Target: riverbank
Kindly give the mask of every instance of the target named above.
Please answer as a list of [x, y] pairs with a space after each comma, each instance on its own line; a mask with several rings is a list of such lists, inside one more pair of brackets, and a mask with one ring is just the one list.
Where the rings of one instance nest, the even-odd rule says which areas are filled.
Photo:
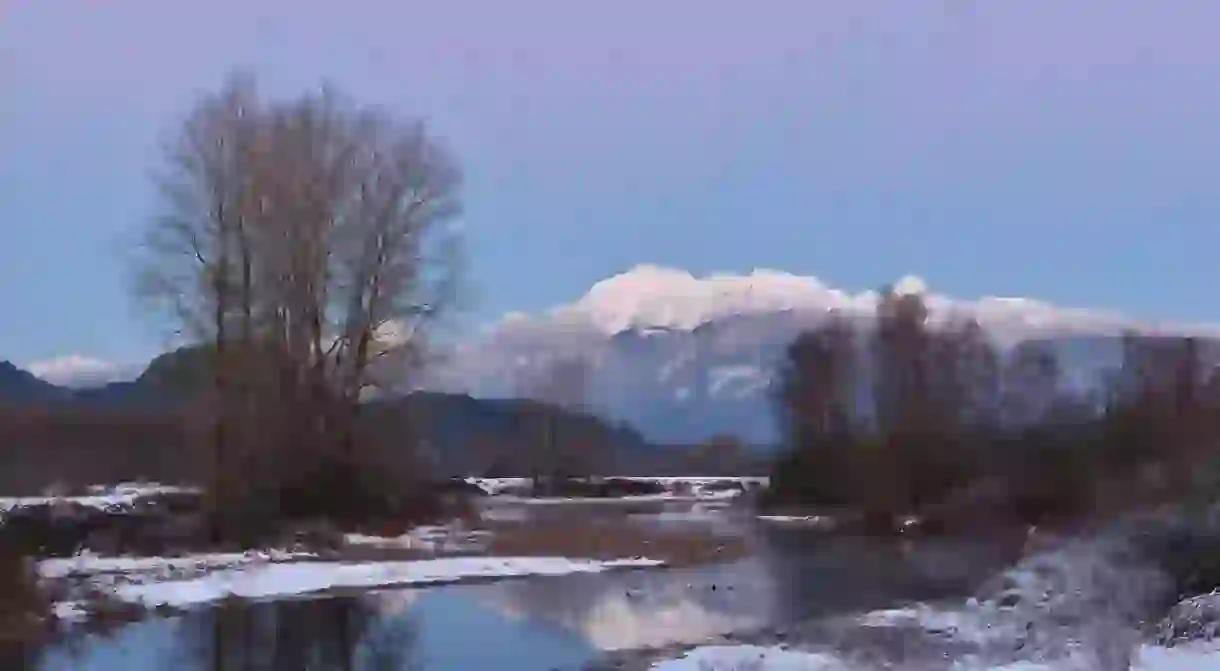
[[99, 487], [71, 496], [49, 496], [1, 500], [7, 532], [40, 551], [35, 557], [40, 586], [54, 604], [53, 611], [65, 626], [117, 623], [233, 599], [263, 600], [376, 589], [630, 569], [687, 566], [739, 557], [747, 551], [742, 541], [710, 533], [639, 523], [639, 509], [661, 512], [657, 505], [697, 501], [720, 507], [746, 488], [699, 480], [674, 492], [672, 478], [667, 484], [644, 483], [662, 493], [596, 499], [599, 505], [590, 510], [578, 499], [564, 503], [548, 498], [532, 500], [512, 492], [512, 483], [496, 483], [476, 499], [465, 515], [439, 524], [419, 525], [389, 536], [341, 531], [322, 524], [285, 534], [290, 543], [242, 552], [181, 542], [166, 531], [197, 513], [200, 492], [187, 487], [137, 483]]

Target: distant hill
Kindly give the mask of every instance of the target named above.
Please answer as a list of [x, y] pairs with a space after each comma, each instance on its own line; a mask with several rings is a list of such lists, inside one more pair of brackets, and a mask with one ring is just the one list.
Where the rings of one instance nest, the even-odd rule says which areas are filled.
[[61, 402], [70, 399], [72, 391], [62, 388], [41, 379], [7, 361], [0, 361], [0, 400], [11, 402], [36, 403], [40, 404]]
[[138, 378], [132, 381], [115, 382], [97, 387], [74, 388], [58, 386], [39, 378], [7, 361], [0, 361], [0, 402], [13, 406], [60, 404], [94, 407], [137, 408], [146, 410], [154, 408], [168, 408], [189, 397], [192, 390], [203, 388], [204, 363], [203, 352], [195, 348], [185, 348], [158, 356], [147, 367]]
[[[208, 382], [204, 350], [186, 348], [157, 357], [137, 379], [83, 390], [53, 385], [9, 363], [0, 363], [0, 452], [21, 467], [0, 478], [0, 488], [42, 486], [58, 479], [80, 483], [138, 477], [177, 479], [193, 477], [188, 461], [174, 457], [175, 449], [186, 439], [177, 410]], [[686, 473], [685, 449], [651, 444], [635, 428], [587, 414], [520, 399], [478, 399], [462, 394], [421, 392], [368, 402], [364, 426], [374, 440], [392, 453], [420, 441], [435, 473], [446, 475], [495, 474], [528, 476], [549, 424], [566, 457], [578, 467], [606, 474]]]

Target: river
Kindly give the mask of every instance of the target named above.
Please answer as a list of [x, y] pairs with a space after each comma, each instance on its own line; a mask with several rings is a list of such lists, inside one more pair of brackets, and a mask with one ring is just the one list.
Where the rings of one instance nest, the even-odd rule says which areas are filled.
[[[633, 524], [691, 528], [746, 540], [751, 553], [740, 559], [685, 568], [650, 569], [358, 593], [213, 607], [170, 617], [154, 617], [102, 634], [79, 634], [45, 649], [35, 667], [44, 671], [336, 669], [445, 671], [583, 669], [609, 657], [631, 658], [627, 651], [694, 645], [716, 635], [751, 632], [843, 614], [896, 606], [903, 603], [964, 596], [1013, 558], [1010, 545], [981, 540], [969, 542], [885, 543], [854, 538], [830, 538], [806, 526], [760, 522], [730, 509], [710, 510], [701, 504], [665, 503], [632, 511]], [[606, 506], [522, 509], [522, 524], [533, 514], [606, 515]]]

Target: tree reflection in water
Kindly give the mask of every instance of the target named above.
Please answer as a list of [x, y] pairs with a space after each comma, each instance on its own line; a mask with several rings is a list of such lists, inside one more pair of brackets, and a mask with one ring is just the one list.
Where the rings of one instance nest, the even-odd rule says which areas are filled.
[[219, 671], [298, 671], [304, 669], [324, 671], [414, 671], [422, 668], [415, 649], [416, 636], [409, 615], [386, 616], [376, 611], [370, 603], [362, 599], [344, 597], [310, 600], [296, 600], [264, 604], [229, 604], [198, 618], [194, 633], [194, 648], [199, 667]]

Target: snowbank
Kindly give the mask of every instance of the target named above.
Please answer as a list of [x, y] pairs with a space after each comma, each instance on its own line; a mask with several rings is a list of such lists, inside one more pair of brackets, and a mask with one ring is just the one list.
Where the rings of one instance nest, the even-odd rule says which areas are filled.
[[[289, 597], [335, 589], [356, 589], [443, 584], [468, 580], [599, 572], [612, 569], [654, 567], [664, 563], [648, 559], [629, 559], [608, 561], [579, 560], [556, 557], [455, 557], [410, 561], [364, 562], [351, 563], [316, 561], [312, 555], [287, 553], [210, 554], [182, 558], [78, 557], [67, 560], [45, 560], [38, 565], [43, 579], [77, 578], [124, 601], [152, 607], [160, 605], [186, 607], [219, 601], [231, 596], [254, 599]], [[77, 605], [67, 601], [56, 606], [67, 616], [78, 609]]]
[[386, 537], [349, 534], [345, 536], [345, 543], [350, 546], [359, 546], [382, 549], [418, 550], [428, 552], [456, 552], [477, 551], [483, 549], [490, 540], [491, 533], [483, 530], [466, 530], [443, 526], [420, 526], [398, 537]]
[[[830, 653], [796, 651], [779, 648], [747, 645], [707, 646], [693, 649], [681, 658], [663, 661], [652, 665], [653, 671], [798, 671], [850, 671], [851, 667], [846, 661]], [[1130, 671], [1215, 671], [1220, 668], [1220, 647], [1205, 646], [1170, 648], [1143, 646], [1136, 651]], [[1017, 661], [1005, 664], [959, 661], [952, 664], [951, 671], [1093, 671], [1094, 667], [1075, 659], [1056, 662]]]
[[1220, 668], [1220, 647], [1206, 644], [1173, 647], [1143, 646], [1138, 652], [1133, 665], [1133, 671], [1214, 671]]
[[529, 487], [531, 483], [530, 478], [490, 478], [468, 477], [463, 480], [480, 488], [489, 495], [497, 495], [509, 490], [521, 490]]
[[849, 671], [849, 667], [836, 657], [827, 654], [790, 651], [775, 647], [742, 646], [707, 646], [694, 649], [681, 658], [657, 663], [651, 667], [656, 671], [777, 671]]
[[658, 494], [651, 494], [631, 495], [619, 497], [527, 497], [511, 495], [500, 495], [496, 497], [497, 502], [531, 505], [606, 504], [641, 503], [680, 501], [691, 501], [698, 500], [693, 496], [684, 497], [671, 493], [662, 493]]
[[105, 574], [119, 574], [131, 579], [145, 575], [155, 579], [191, 572], [201, 572], [235, 568], [246, 565], [317, 558], [313, 553], [271, 550], [240, 553], [216, 553], [198, 554], [179, 557], [153, 557], [99, 556], [88, 552], [68, 558], [45, 559], [38, 562], [38, 573], [44, 579], [59, 579], [71, 577], [89, 577]]
[[806, 525], [818, 527], [832, 527], [834, 524], [834, 519], [827, 516], [798, 516], [776, 515], [759, 515], [755, 517], [760, 521], [769, 523]]
[[554, 557], [452, 557], [413, 561], [347, 563], [305, 561], [289, 563], [273, 563], [217, 571], [194, 579], [118, 585], [115, 593], [120, 599], [149, 606], [165, 605], [181, 607], [210, 603], [232, 596], [253, 599], [260, 599], [295, 596], [334, 589], [360, 589], [452, 583], [466, 580], [528, 576], [554, 576], [578, 573], [589, 573], [621, 568], [657, 567], [663, 562], [645, 559], [602, 561], [578, 560]]
[[[984, 594], [957, 605], [917, 605], [868, 613], [855, 620], [862, 627], [887, 627], [919, 630], [928, 635], [968, 644], [978, 652], [954, 664], [954, 671], [1089, 671], [1130, 666], [1133, 671], [1197, 671], [1220, 669], [1220, 646], [1194, 641], [1168, 648], [1145, 641], [1134, 624], [1160, 589], [1159, 574], [1124, 554], [1123, 544], [1096, 538], [1088, 542], [1076, 541], [1031, 557], [1001, 575]], [[1021, 650], [1019, 656], [1043, 661], [1035, 662], [1012, 662], [1013, 650]]]
[[105, 511], [116, 511], [130, 506], [140, 499], [161, 495], [188, 494], [199, 494], [201, 490], [190, 487], [171, 486], [154, 483], [121, 483], [114, 485], [93, 485], [88, 488], [89, 495], [77, 496], [0, 497], [0, 512], [6, 512], [17, 508], [46, 506], [56, 504], [73, 504]]
[[532, 482], [530, 478], [488, 478], [466, 477], [465, 482], [479, 487], [488, 494], [501, 499], [516, 495], [524, 501], [560, 503], [593, 500], [619, 501], [630, 500], [636, 501], [686, 499], [706, 499], [729, 498], [739, 495], [741, 491], [708, 489], [712, 486], [736, 483], [744, 487], [755, 486], [766, 486], [769, 481], [768, 477], [701, 477], [695, 476], [675, 477], [607, 476], [599, 479], [654, 483], [666, 489], [666, 493], [653, 495], [602, 499], [576, 498], [537, 499], [522, 495], [527, 494]]

